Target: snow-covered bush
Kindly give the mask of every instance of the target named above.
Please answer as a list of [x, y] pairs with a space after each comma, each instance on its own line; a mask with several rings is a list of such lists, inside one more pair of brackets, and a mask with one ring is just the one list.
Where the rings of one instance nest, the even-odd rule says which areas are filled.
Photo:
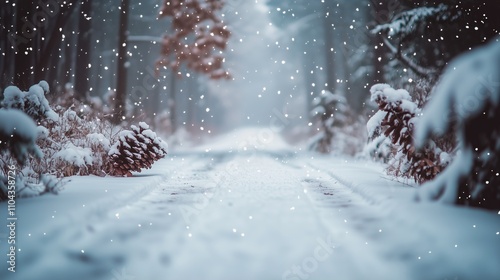
[[432, 179], [443, 170], [447, 163], [448, 154], [440, 149], [432, 140], [421, 150], [417, 151], [413, 143], [413, 133], [415, 124], [419, 118], [417, 116], [420, 111], [417, 105], [413, 102], [409, 92], [403, 89], [396, 90], [386, 84], [376, 84], [370, 88], [371, 96], [371, 100], [377, 103], [379, 110], [367, 123], [367, 128], [369, 137], [376, 140], [379, 146], [387, 142], [382, 137], [388, 138], [392, 146], [391, 151], [392, 157], [389, 163], [388, 173], [400, 177], [412, 178], [417, 182], [422, 183]]
[[3, 154], [8, 151], [17, 162], [21, 165], [25, 163], [29, 155], [41, 156], [41, 152], [35, 143], [37, 137], [36, 126], [33, 120], [21, 111], [16, 109], [0, 109], [0, 154]]
[[137, 126], [132, 125], [131, 130], [120, 131], [118, 141], [110, 148], [109, 155], [112, 166], [112, 174], [119, 176], [132, 176], [131, 171], [139, 172], [144, 168], [149, 169], [154, 162], [166, 156], [168, 147], [166, 143], [153, 132], [146, 123], [142, 122]]
[[110, 147], [110, 141], [116, 138], [120, 128], [112, 126], [109, 122], [95, 117], [85, 116], [81, 117], [72, 108], [63, 110], [60, 106], [56, 106], [56, 111], [59, 117], [57, 121], [53, 122], [42, 122], [42, 125], [38, 127], [39, 135], [37, 142], [45, 155], [45, 159], [33, 163], [33, 168], [38, 172], [42, 172], [52, 174], [58, 177], [77, 175], [87, 175], [91, 174], [101, 176], [106, 175], [109, 171], [107, 154]]
[[320, 95], [313, 100], [314, 109], [311, 111], [311, 115], [317, 120], [318, 124], [317, 130], [320, 131], [311, 139], [310, 149], [322, 153], [329, 153], [332, 151], [334, 143], [334, 138], [339, 130], [339, 128], [345, 126], [348, 121], [348, 111], [349, 109], [346, 98], [342, 95], [338, 93], [334, 94], [328, 91], [323, 90]]
[[[92, 107], [74, 98], [70, 90], [65, 91], [62, 97], [51, 99], [62, 103], [55, 105], [55, 111], [51, 107], [44, 95], [49, 92], [48, 84], [43, 81], [31, 87], [28, 92], [23, 92], [13, 86], [6, 88], [1, 105], [7, 109], [0, 109], [0, 184], [0, 199], [5, 199], [7, 188], [7, 173], [13, 157], [19, 164], [19, 175], [15, 178], [19, 196], [29, 196], [47, 193], [57, 193], [61, 187], [62, 181], [56, 178], [75, 175], [92, 175], [104, 176], [120, 168], [113, 168], [114, 161], [110, 160], [111, 143], [117, 142], [121, 128], [113, 125], [105, 119], [104, 104], [93, 104], [103, 110], [98, 114], [93, 113]], [[152, 132], [145, 123], [140, 123], [140, 128], [133, 126], [134, 139], [138, 140], [142, 149], [139, 157], [140, 164], [135, 164], [143, 168], [149, 168], [154, 161], [166, 155], [166, 144]], [[30, 154], [38, 157], [29, 157]]]
[[456, 130], [459, 152], [448, 168], [433, 181], [429, 182], [422, 187], [418, 194], [419, 199], [428, 200], [440, 200], [447, 203], [457, 203], [482, 207], [500, 209], [500, 61], [500, 40], [497, 36], [495, 41], [484, 47], [479, 48], [461, 56], [453, 61], [446, 69], [441, 79], [433, 92], [431, 100], [425, 109], [416, 129], [415, 138], [418, 147], [423, 147], [433, 135], [443, 135], [451, 130]]
[[[54, 111], [45, 96], [49, 91], [48, 84], [43, 81], [31, 87], [28, 92], [23, 92], [14, 86], [6, 88], [3, 99], [1, 103], [3, 107], [21, 109], [27, 114], [26, 118], [38, 122], [38, 127], [34, 124], [29, 130], [33, 139], [39, 145], [41, 157], [28, 159], [27, 165], [23, 168], [22, 172], [26, 177], [24, 181], [28, 184], [41, 182], [41, 174], [50, 174], [58, 177], [74, 175], [85, 175], [89, 174], [106, 175], [108, 166], [107, 153], [110, 147], [110, 141], [117, 132], [110, 124], [95, 117], [87, 117], [81, 118], [78, 113], [85, 115], [83, 103], [77, 103], [81, 109], [79, 113], [74, 110], [75, 100], [64, 94], [65, 98], [53, 99], [61, 102], [70, 108], [64, 108], [60, 105], [56, 105]], [[5, 124], [14, 124], [21, 117], [9, 117], [3, 119], [10, 120]], [[24, 142], [16, 140], [16, 144]]]
[[390, 159], [391, 154], [393, 154], [393, 146], [389, 138], [384, 135], [378, 135], [372, 134], [368, 142], [363, 149], [363, 151], [358, 156], [364, 158], [368, 158], [375, 161], [379, 161], [384, 163], [388, 163]]
[[27, 93], [14, 86], [10, 86], [5, 89], [3, 93], [3, 99], [0, 103], [2, 107], [0, 110], [0, 164], [1, 168], [0, 179], [0, 200], [7, 198], [7, 183], [10, 175], [9, 170], [13, 163], [13, 159], [17, 161], [15, 176], [16, 195], [21, 197], [28, 196], [41, 195], [47, 193], [52, 193], [57, 194], [62, 185], [61, 181], [50, 175], [42, 175], [41, 169], [39, 172], [35, 171], [36, 163], [44, 160], [44, 149], [37, 145], [37, 140], [41, 138], [48, 138], [48, 133], [47, 129], [36, 125], [35, 121], [39, 123], [46, 121], [55, 122], [59, 120], [58, 116], [51, 108], [45, 96], [49, 91], [48, 85], [44, 80], [33, 86], [32, 85]]
[[[76, 112], [79, 117], [87, 119], [93, 119], [110, 120], [113, 111], [116, 93], [112, 90], [110, 90], [101, 97], [97, 96], [91, 96], [87, 93], [85, 96], [81, 96], [76, 93], [72, 84], [68, 82], [62, 90], [55, 95], [51, 95], [49, 99], [50, 103], [56, 112], [61, 112], [70, 109], [75, 112]], [[132, 106], [129, 100], [127, 100], [126, 117], [131, 117]]]
[[[38, 196], [51, 193], [52, 194], [58, 194], [62, 188], [64, 184], [63, 180], [51, 175], [41, 174], [38, 182], [34, 182], [29, 176], [16, 176], [15, 184], [16, 186], [16, 195], [19, 197], [29, 197]], [[4, 180], [0, 180], [0, 201], [8, 198], [3, 195], [7, 193], [7, 182], [4, 177]], [[2, 191], [4, 192], [2, 195]]]
[[[15, 182], [17, 194], [21, 194], [21, 189], [26, 186], [23, 182], [23, 177], [18, 167], [24, 165], [30, 155], [40, 157], [42, 154], [39, 148], [35, 143], [37, 136], [35, 123], [31, 118], [21, 111], [17, 109], [0, 109], [0, 201], [7, 199], [8, 187], [8, 182], [11, 176], [15, 178]], [[16, 166], [13, 170], [10, 166]]]
[[50, 106], [45, 96], [49, 91], [48, 82], [42, 81], [30, 87], [28, 92], [24, 92], [15, 86], [10, 86], [5, 89], [3, 94], [4, 98], [1, 103], [1, 107], [9, 109], [18, 109], [24, 112], [37, 122], [45, 118], [48, 118], [53, 120], [57, 120], [57, 116]]

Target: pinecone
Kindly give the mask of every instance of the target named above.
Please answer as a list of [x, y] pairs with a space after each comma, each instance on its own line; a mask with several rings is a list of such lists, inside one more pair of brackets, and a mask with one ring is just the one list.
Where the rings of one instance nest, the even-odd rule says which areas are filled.
[[132, 125], [130, 130], [125, 130], [120, 132], [118, 141], [111, 147], [109, 154], [112, 167], [112, 174], [118, 176], [132, 176], [132, 171], [139, 172], [144, 168], [150, 169], [154, 162], [166, 156], [168, 147], [166, 143], [153, 132], [146, 123], [142, 122], [138, 126]]

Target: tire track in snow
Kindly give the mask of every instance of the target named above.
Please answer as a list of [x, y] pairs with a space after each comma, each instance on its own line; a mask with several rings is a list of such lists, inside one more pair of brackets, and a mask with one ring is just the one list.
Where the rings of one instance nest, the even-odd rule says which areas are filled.
[[[390, 267], [400, 271], [391, 271], [391, 279], [421, 279], [425, 273], [429, 273], [429, 279], [437, 278], [429, 269], [439, 261], [443, 262], [444, 255], [439, 253], [437, 241], [434, 237], [435, 233], [430, 232], [411, 220], [410, 216], [404, 216], [409, 212], [397, 213], [401, 206], [391, 199], [377, 193], [367, 185], [356, 183], [356, 178], [352, 178], [350, 182], [347, 173], [333, 169], [327, 170], [324, 166], [320, 167], [314, 162], [307, 162], [317, 179], [305, 180], [306, 184], [311, 191], [309, 196], [315, 203], [319, 209], [324, 207], [323, 215], [326, 223], [340, 216], [334, 214], [336, 210], [349, 228], [358, 235], [357, 244], [352, 247], [367, 254], [371, 254], [372, 264], [369, 268], [365, 268], [366, 272], [383, 277], [385, 272], [383, 268]], [[374, 171], [370, 169], [358, 170], [359, 176]], [[450, 277], [453, 275], [439, 275], [438, 277]], [[402, 184], [399, 188], [408, 188]], [[420, 245], [427, 244], [425, 248]], [[391, 184], [398, 184], [396, 181]], [[367, 247], [363, 251], [362, 247]]]
[[[289, 155], [279, 156], [261, 153], [250, 158], [238, 154], [229, 164], [236, 168], [231, 173], [231, 179], [226, 181], [217, 191], [212, 201], [197, 218], [190, 227], [190, 235], [184, 235], [185, 242], [173, 261], [166, 276], [169, 279], [196, 279], [200, 271], [192, 268], [203, 268], [203, 279], [298, 279], [329, 279], [342, 269], [342, 274], [357, 275], [355, 271], [346, 271], [353, 266], [342, 260], [342, 249], [327, 248], [338, 236], [336, 231], [330, 232], [322, 221], [310, 201], [302, 197], [301, 173], [305, 170], [287, 164]], [[224, 169], [214, 171], [225, 173]], [[336, 262], [343, 262], [336, 266]]]

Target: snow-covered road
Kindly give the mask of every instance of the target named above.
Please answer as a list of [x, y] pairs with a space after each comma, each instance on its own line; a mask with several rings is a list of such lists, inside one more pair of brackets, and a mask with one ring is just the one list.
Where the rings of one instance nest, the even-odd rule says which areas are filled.
[[[475, 279], [497, 279], [500, 274], [500, 214], [478, 210], [413, 202], [414, 188], [384, 177], [381, 166], [369, 162], [320, 156], [291, 150], [217, 151], [198, 151], [175, 154], [155, 164], [154, 168], [130, 178], [73, 177], [59, 196], [49, 196], [18, 200], [17, 273], [8, 272], [5, 267], [0, 272], [1, 279], [147, 279], [183, 280], [196, 279]], [[6, 221], [6, 211], [2, 210], [2, 220]], [[2, 237], [2, 253], [7, 244]]]

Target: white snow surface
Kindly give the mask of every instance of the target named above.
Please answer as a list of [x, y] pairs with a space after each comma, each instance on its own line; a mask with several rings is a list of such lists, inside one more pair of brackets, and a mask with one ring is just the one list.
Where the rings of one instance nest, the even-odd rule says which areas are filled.
[[[414, 201], [415, 187], [383, 177], [383, 167], [372, 162], [300, 152], [289, 146], [275, 133], [272, 138], [264, 138], [265, 128], [251, 128], [233, 132], [213, 140], [215, 144], [175, 154], [159, 161], [151, 169], [128, 178], [72, 177], [59, 196], [46, 196], [17, 200], [17, 230], [16, 273], [7, 272], [5, 263], [7, 256], [2, 253], [3, 268], [0, 272], [0, 279], [73, 279], [78, 280], [169, 279], [176, 280], [199, 279], [228, 280], [239, 279], [498, 279], [500, 272], [500, 213], [433, 203], [418, 203]], [[0, 220], [7, 221], [7, 204], [0, 202]], [[0, 229], [2, 252], [6, 251], [6, 226]], [[258, 139], [268, 139], [267, 145], [259, 144]], [[244, 141], [248, 151], [239, 148]], [[224, 144], [232, 148], [223, 151]]]
[[91, 133], [86, 136], [87, 140], [89, 141], [90, 145], [98, 146], [102, 146], [103, 148], [107, 150], [109, 149], [111, 144], [109, 139], [101, 133]]
[[188, 148], [189, 151], [210, 152], [242, 152], [265, 151], [290, 151], [294, 149], [281, 138], [278, 130], [272, 127], [247, 127], [241, 128], [229, 132], [223, 136], [215, 137], [209, 140], [209, 143], [193, 148]]
[[60, 151], [54, 154], [54, 159], [59, 159], [66, 162], [71, 165], [75, 166], [82, 167], [86, 165], [92, 165], [94, 160], [92, 154], [92, 150], [89, 148], [78, 147], [71, 143], [67, 143]]

